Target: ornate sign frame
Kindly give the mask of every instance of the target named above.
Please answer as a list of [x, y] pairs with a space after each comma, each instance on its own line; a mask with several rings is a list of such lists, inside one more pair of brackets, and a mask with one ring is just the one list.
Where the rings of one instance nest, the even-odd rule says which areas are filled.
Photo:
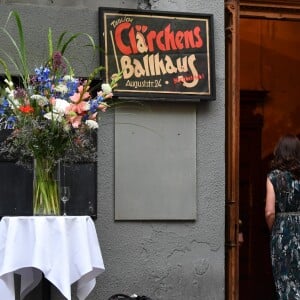
[[172, 101], [187, 101], [216, 100], [213, 24], [213, 15], [209, 14], [174, 13], [158, 11], [147, 11], [122, 9], [99, 7], [99, 16], [100, 44], [104, 52], [100, 55], [101, 63], [106, 68], [102, 75], [109, 81], [115, 73], [123, 72], [123, 76], [114, 90], [114, 95], [120, 98], [134, 98], [139, 100]]

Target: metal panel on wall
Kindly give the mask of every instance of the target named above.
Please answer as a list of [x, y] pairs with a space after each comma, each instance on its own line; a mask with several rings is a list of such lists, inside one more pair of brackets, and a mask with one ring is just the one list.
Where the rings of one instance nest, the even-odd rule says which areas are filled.
[[196, 206], [196, 108], [194, 104], [162, 103], [152, 104], [151, 107], [139, 104], [117, 108], [115, 119], [115, 220], [195, 220], [197, 215]]

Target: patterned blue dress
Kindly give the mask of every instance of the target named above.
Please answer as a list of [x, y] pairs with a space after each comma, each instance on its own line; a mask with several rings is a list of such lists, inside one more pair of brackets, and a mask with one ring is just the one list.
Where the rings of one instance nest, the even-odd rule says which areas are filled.
[[273, 275], [275, 283], [278, 299], [283, 300], [300, 300], [300, 180], [295, 180], [290, 172], [286, 171], [273, 170], [267, 175], [273, 185], [276, 197], [275, 207], [276, 215], [274, 224], [272, 229], [270, 245], [271, 247], [271, 256]]

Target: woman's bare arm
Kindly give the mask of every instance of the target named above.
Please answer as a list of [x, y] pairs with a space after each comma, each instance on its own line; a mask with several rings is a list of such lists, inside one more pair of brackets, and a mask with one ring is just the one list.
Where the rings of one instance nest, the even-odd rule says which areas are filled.
[[275, 194], [273, 185], [270, 180], [271, 179], [267, 178], [266, 187], [266, 196], [265, 215], [266, 223], [267, 223], [269, 230], [271, 230], [275, 219]]

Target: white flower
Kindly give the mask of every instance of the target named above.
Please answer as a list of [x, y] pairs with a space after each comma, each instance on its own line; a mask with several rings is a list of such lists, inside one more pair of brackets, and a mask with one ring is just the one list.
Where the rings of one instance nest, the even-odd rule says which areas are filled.
[[60, 93], [64, 94], [68, 92], [68, 87], [64, 84], [61, 83], [56, 86], [54, 88], [55, 91]]
[[47, 97], [37, 94], [35, 94], [30, 97], [30, 98], [37, 101], [37, 102], [40, 106], [44, 106], [48, 104], [49, 102], [47, 98]]
[[90, 106], [91, 106], [89, 102], [86, 102], [86, 105], [84, 107], [85, 111], [89, 111], [90, 110]]
[[8, 79], [5, 79], [4, 81], [8, 86], [10, 89], [11, 90], [12, 89], [14, 85], [12, 81], [8, 81]]
[[58, 98], [56, 99], [55, 100], [54, 108], [57, 113], [61, 114], [65, 114], [66, 110], [66, 108], [70, 105], [68, 101], [61, 99]]
[[53, 111], [54, 112], [49, 112], [45, 114], [44, 115], [44, 116], [46, 119], [60, 122], [62, 121], [62, 118], [61, 114], [58, 113]]
[[102, 91], [106, 94], [108, 94], [112, 92], [112, 88], [111, 88], [110, 84], [105, 83], [101, 85], [101, 87]]
[[97, 129], [99, 127], [97, 122], [93, 120], [88, 120], [84, 123], [90, 128], [93, 129]]
[[64, 81], [68, 81], [75, 82], [78, 80], [71, 75], [65, 75], [63, 78]]
[[15, 101], [19, 106], [19, 101], [14, 98], [14, 92], [16, 91], [12, 90], [10, 90], [7, 86], [5, 89], [6, 94], [7, 92], [7, 97], [12, 101], [10, 102], [14, 102]]
[[14, 90], [10, 90], [7, 88], [4, 90], [7, 92], [7, 96], [9, 100], [9, 106], [14, 109], [15, 107], [19, 107], [20, 105], [20, 104], [19, 100], [14, 98], [14, 92], [15, 92]]

